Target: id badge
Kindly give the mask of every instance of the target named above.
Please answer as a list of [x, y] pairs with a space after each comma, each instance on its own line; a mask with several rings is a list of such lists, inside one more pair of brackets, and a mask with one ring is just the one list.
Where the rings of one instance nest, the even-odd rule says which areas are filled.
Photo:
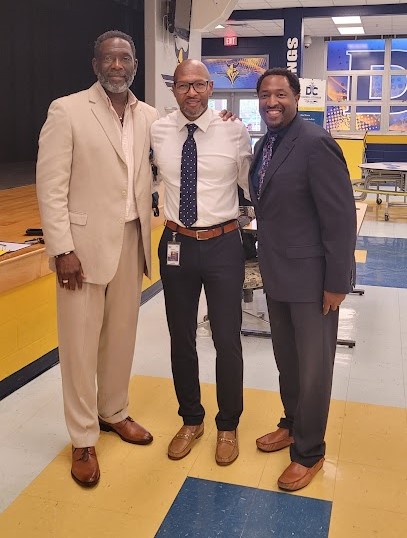
[[175, 236], [176, 234], [174, 232], [173, 236], [173, 240], [168, 242], [167, 245], [167, 265], [175, 266], [179, 266], [180, 264], [180, 255], [181, 243], [175, 241]]

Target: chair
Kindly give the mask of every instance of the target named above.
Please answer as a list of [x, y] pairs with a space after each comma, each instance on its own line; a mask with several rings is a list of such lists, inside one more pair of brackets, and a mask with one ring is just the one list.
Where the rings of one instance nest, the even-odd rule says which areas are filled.
[[[263, 289], [263, 283], [260, 271], [258, 259], [255, 258], [246, 260], [245, 265], [245, 277], [243, 287], [243, 303], [247, 304], [253, 302], [253, 292], [259, 289]], [[265, 317], [265, 312], [261, 312], [253, 313], [244, 308], [242, 310], [243, 314], [259, 320], [267, 325], [267, 329], [263, 330], [251, 329], [242, 327], [241, 334], [245, 336], [251, 336], [270, 337], [269, 321]]]

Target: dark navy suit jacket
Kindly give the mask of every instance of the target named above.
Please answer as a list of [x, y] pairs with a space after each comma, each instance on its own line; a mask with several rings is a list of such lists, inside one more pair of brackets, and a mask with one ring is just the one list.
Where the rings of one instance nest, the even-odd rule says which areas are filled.
[[[356, 232], [356, 214], [352, 188], [346, 164], [340, 147], [324, 129], [303, 119], [297, 114], [274, 152], [265, 176], [261, 195], [258, 200], [251, 181], [251, 196], [256, 212], [258, 231], [258, 254], [265, 292], [274, 300], [288, 302], [308, 302], [321, 301], [324, 290], [339, 293], [348, 293], [351, 288]], [[264, 137], [256, 144], [255, 154], [250, 173], [254, 174], [258, 160], [262, 156]]]

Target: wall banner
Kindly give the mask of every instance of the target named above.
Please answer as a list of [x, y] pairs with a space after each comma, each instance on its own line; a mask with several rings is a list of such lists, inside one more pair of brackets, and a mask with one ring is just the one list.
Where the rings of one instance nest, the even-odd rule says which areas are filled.
[[317, 124], [323, 127], [324, 125], [324, 117], [326, 93], [326, 81], [319, 79], [310, 79], [300, 78], [301, 91], [298, 106], [299, 113], [302, 118]]
[[210, 76], [214, 83], [214, 90], [256, 90], [257, 81], [260, 76], [268, 67], [268, 55], [263, 56], [256, 56], [244, 57], [240, 56], [220, 57], [203, 57], [202, 61], [208, 69]]

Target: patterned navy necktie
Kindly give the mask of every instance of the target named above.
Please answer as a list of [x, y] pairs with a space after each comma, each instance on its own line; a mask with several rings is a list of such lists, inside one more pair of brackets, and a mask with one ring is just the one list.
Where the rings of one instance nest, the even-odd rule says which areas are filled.
[[197, 152], [196, 143], [194, 139], [194, 133], [198, 127], [195, 123], [187, 124], [188, 136], [183, 145], [182, 151], [181, 166], [180, 198], [179, 213], [179, 219], [187, 228], [197, 221]]
[[259, 199], [264, 181], [265, 175], [271, 159], [273, 151], [273, 146], [276, 140], [277, 136], [269, 134], [268, 133], [268, 137], [263, 147], [262, 160], [261, 166], [258, 173], [258, 185], [257, 196]]

